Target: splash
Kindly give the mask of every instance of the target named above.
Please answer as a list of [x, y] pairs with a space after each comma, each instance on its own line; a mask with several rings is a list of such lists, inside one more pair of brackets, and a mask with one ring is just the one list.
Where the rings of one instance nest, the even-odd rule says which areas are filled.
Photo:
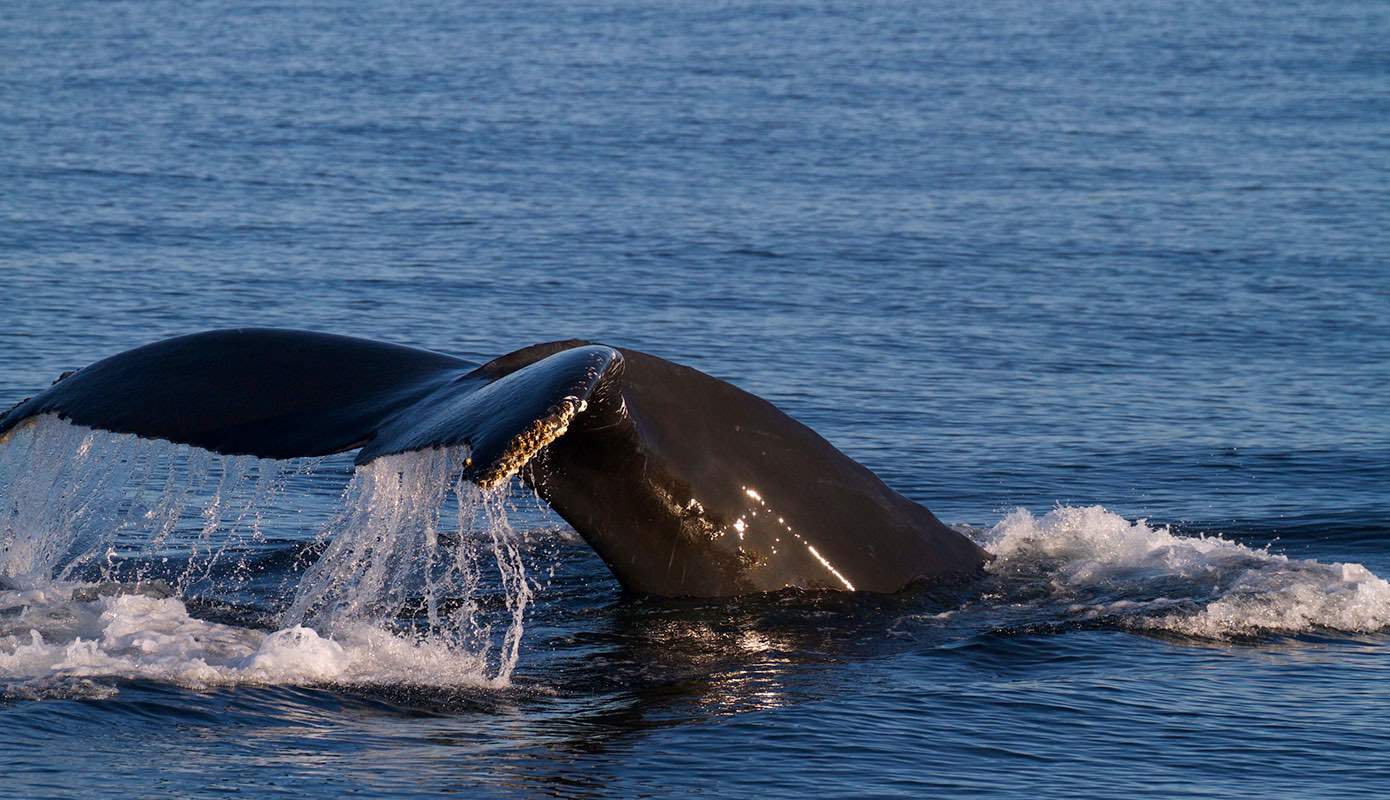
[[281, 462], [250, 457], [223, 457], [204, 450], [78, 427], [45, 415], [15, 433], [0, 450], [0, 580], [11, 586], [33, 586], [53, 580], [69, 580], [95, 566], [104, 578], [118, 555], [151, 557], [176, 552], [187, 554], [187, 567], [177, 580], [182, 589], [209, 575], [226, 556], [265, 542], [263, 517], [292, 475], [310, 472], [318, 461]]
[[42, 590], [0, 593], [0, 674], [11, 693], [43, 694], [35, 687], [44, 686], [59, 694], [70, 693], [75, 681], [115, 677], [157, 680], [196, 688], [240, 684], [420, 684], [423, 670], [433, 685], [497, 686], [497, 681], [484, 675], [476, 658], [464, 658], [446, 645], [431, 641], [411, 642], [367, 623], [344, 626], [331, 638], [305, 626], [293, 626], [271, 632], [191, 618], [183, 601], [134, 593], [81, 601], [72, 584], [53, 584]]
[[[357, 470], [345, 494], [345, 511], [320, 536], [333, 536], [328, 548], [305, 575], [282, 623], [289, 625], [311, 624], [326, 631], [353, 630], [365, 620], [396, 629], [413, 640], [446, 646], [461, 653], [487, 654], [495, 637], [495, 623], [487, 621], [487, 606], [505, 609], [500, 646], [491, 670], [503, 682], [516, 666], [526, 610], [533, 594], [522, 555], [507, 515], [507, 490], [484, 490], [458, 476], [469, 460], [466, 448], [448, 448], [383, 457]], [[490, 585], [483, 574], [485, 554], [496, 568], [496, 582]], [[443, 525], [442, 513], [451, 500], [456, 517], [453, 525]], [[464, 542], [484, 542], [487, 548], [462, 546]]]
[[[106, 676], [154, 678], [195, 686], [241, 683], [387, 682], [401, 684], [506, 686], [515, 668], [533, 587], [527, 573], [522, 538], [509, 522], [509, 486], [485, 491], [458, 477], [468, 455], [462, 447], [385, 457], [355, 471], [343, 490], [341, 473], [318, 458], [289, 461], [220, 456], [199, 449], [102, 432], [44, 417], [16, 432], [0, 449], [0, 682], [9, 688]], [[211, 597], [264, 601], [266, 580], [258, 560], [287, 552], [300, 552], [304, 560], [280, 579], [299, 583], [285, 588], [275, 625], [217, 623], [189, 616], [190, 604]], [[320, 524], [306, 519], [298, 505], [278, 502], [291, 481], [298, 492], [338, 495], [337, 512]], [[304, 531], [319, 529], [316, 545], [271, 540], [271, 531]]]
[[1070, 619], [1110, 621], [1132, 629], [1170, 632], [1202, 638], [1227, 639], [1265, 634], [1297, 634], [1320, 630], [1362, 633], [1390, 628], [1390, 584], [1359, 564], [1326, 563], [1290, 558], [1216, 536], [1179, 536], [1166, 527], [1152, 527], [1144, 521], [1131, 522], [1102, 507], [1058, 507], [1040, 518], [1023, 509], [1012, 512], [981, 537], [983, 545], [998, 557], [988, 569], [1005, 584], [1008, 598], [1021, 603], [1063, 604]]

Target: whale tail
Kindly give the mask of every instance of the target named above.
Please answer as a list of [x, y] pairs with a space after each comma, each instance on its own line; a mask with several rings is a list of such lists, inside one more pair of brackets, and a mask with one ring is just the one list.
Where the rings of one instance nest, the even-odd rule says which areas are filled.
[[66, 375], [47, 390], [15, 406], [0, 421], [0, 438], [36, 415], [53, 414], [79, 425], [204, 448], [218, 453], [279, 459], [325, 455], [360, 448], [357, 464], [404, 451], [459, 445], [470, 448], [469, 478], [488, 486], [504, 480], [565, 428], [618, 353], [609, 348], [562, 343], [563, 356], [531, 370], [534, 360], [477, 366], [445, 354], [342, 336], [276, 329], [235, 329], [182, 336], [127, 351]]
[[276, 329], [235, 329], [188, 335], [126, 351], [79, 370], [0, 416], [0, 442], [25, 421], [50, 413], [79, 425], [200, 447], [220, 453], [281, 459], [357, 450], [357, 465], [395, 453], [459, 445], [469, 448], [463, 477], [490, 488], [519, 473], [598, 551], [626, 589], [653, 594], [716, 596], [793, 587], [895, 591], [915, 581], [976, 573], [988, 555], [776, 407], [723, 381], [647, 354], [574, 340], [531, 346], [479, 366], [445, 354], [342, 336]]

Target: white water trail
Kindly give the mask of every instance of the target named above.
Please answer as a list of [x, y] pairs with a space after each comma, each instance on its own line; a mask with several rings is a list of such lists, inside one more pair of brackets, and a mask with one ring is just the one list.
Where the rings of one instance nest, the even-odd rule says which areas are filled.
[[92, 430], [46, 416], [29, 423], [0, 445], [0, 686], [6, 693], [103, 677], [148, 678], [195, 686], [241, 683], [371, 682], [443, 686], [507, 686], [516, 664], [532, 589], [519, 536], [509, 523], [507, 489], [485, 492], [458, 477], [467, 453], [459, 448], [411, 453], [380, 459], [356, 471], [342, 495], [340, 510], [318, 533], [326, 548], [304, 575], [277, 631], [215, 623], [190, 616], [187, 600], [235, 593], [255, 578], [254, 559], [266, 553], [267, 514], [297, 532], [304, 524], [276, 504], [291, 479], [310, 479], [322, 460], [284, 461], [216, 455], [203, 450]]
[[1023, 509], [1012, 512], [981, 537], [982, 544], [998, 557], [988, 570], [1006, 581], [1015, 597], [1065, 606], [1071, 620], [1111, 620], [1131, 629], [1170, 632], [1201, 638], [1225, 639], [1271, 634], [1299, 634], [1322, 630], [1364, 634], [1390, 628], [1390, 584], [1361, 565], [1294, 559], [1217, 536], [1184, 536], [1143, 521], [1132, 522], [1100, 506], [1060, 507], [1038, 517]]

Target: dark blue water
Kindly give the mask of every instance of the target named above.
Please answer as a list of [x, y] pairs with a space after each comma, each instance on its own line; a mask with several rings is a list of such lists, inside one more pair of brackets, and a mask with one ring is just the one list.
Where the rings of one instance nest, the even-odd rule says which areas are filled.
[[[1378, 2], [1203, 3], [337, 3], [8, 3], [0, 28], [0, 409], [94, 359], [168, 335], [233, 325], [291, 326], [386, 339], [481, 359], [541, 340], [584, 337], [659, 353], [760, 393], [1002, 556], [993, 574], [967, 592], [886, 598], [791, 596], [705, 604], [628, 599], [588, 549], [515, 493], [512, 519], [536, 586], [510, 678], [471, 684], [439, 653], [404, 662], [362, 645], [355, 672], [307, 675], [302, 651], [289, 667], [199, 673], [209, 637], [255, 644], [278, 627], [348, 477], [339, 461], [291, 478], [252, 535], [224, 519], [203, 541], [194, 507], [162, 551], [123, 527], [118, 549], [71, 580], [162, 575], [177, 595], [142, 607], [0, 591], [0, 765], [8, 796], [748, 796], [1384, 796], [1390, 770], [1390, 502], [1390, 7]], [[199, 556], [229, 540], [232, 556], [208, 566]], [[11, 469], [7, 499], [33, 484]]]

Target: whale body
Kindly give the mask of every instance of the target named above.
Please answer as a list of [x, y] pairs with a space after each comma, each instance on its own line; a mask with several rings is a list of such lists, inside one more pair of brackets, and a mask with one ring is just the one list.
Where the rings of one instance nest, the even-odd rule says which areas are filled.
[[642, 352], [577, 340], [536, 344], [479, 365], [442, 353], [350, 337], [294, 330], [248, 328], [205, 332], [169, 339], [120, 353], [69, 374], [0, 416], [0, 442], [26, 421], [50, 413], [78, 425], [194, 446], [224, 454], [283, 459], [357, 450], [357, 465], [391, 454], [459, 445], [469, 448], [464, 477], [487, 488], [521, 477], [594, 548], [626, 590], [652, 595], [718, 597], [791, 588], [895, 592], [917, 582], [948, 583], [978, 575], [990, 555], [771, 403], [707, 374]]

